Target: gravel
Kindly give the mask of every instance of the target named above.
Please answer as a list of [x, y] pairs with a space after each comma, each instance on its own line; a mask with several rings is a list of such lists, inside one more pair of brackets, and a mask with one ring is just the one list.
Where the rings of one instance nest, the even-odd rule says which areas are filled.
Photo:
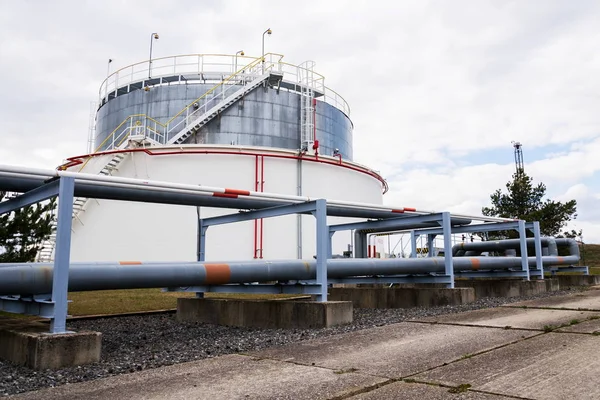
[[319, 329], [294, 329], [290, 330], [226, 327], [200, 323], [177, 323], [174, 313], [71, 321], [67, 328], [77, 331], [98, 331], [103, 333], [101, 362], [95, 364], [55, 370], [35, 371], [0, 360], [0, 397], [70, 383], [86, 381], [153, 368], [228, 354], [258, 350], [274, 346], [297, 342], [401, 322], [410, 319], [494, 307], [509, 303], [570, 293], [575, 290], [549, 292], [535, 296], [512, 298], [484, 298], [468, 305], [402, 309], [354, 309], [354, 323], [338, 327]]

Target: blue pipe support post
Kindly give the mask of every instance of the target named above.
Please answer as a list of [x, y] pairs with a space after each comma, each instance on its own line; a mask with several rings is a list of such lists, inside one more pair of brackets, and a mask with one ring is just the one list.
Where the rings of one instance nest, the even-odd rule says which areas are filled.
[[411, 258], [417, 258], [417, 236], [415, 230], [411, 230], [410, 233], [411, 251], [410, 259]]
[[281, 216], [292, 214], [305, 214], [312, 213], [315, 211], [318, 200], [312, 201], [272, 207], [256, 210], [224, 215], [215, 217], [211, 217], [203, 219], [203, 223], [205, 227], [252, 220]]
[[206, 230], [211, 226], [280, 216], [292, 214], [303, 214], [310, 213], [316, 218], [317, 240], [317, 277], [316, 282], [320, 289], [316, 299], [323, 302], [327, 301], [327, 259], [330, 258], [331, 248], [331, 238], [327, 221], [327, 202], [323, 199], [313, 201], [274, 207], [214, 217], [206, 218], [199, 220], [199, 228], [200, 233], [198, 246], [199, 250], [198, 261], [205, 261], [206, 256], [205, 252]]
[[[366, 244], [366, 233], [362, 232], [364, 230], [396, 229], [411, 228], [420, 223], [435, 222], [441, 223], [442, 217], [442, 213], [435, 213], [426, 215], [413, 215], [382, 220], [374, 220], [363, 222], [357, 222], [333, 225], [329, 226], [329, 232], [335, 232], [349, 230], [355, 230], [355, 241], [354, 258], [367, 258], [366, 247], [362, 241], [364, 239]], [[410, 258], [416, 258], [416, 235], [413, 239], [411, 235], [411, 242], [413, 251]]]
[[[0, 204], [0, 215], [9, 212], [58, 196], [59, 197], [55, 254], [51, 300], [50, 302], [39, 296], [34, 296], [26, 305], [30, 311], [37, 310], [37, 314], [42, 315], [51, 319], [50, 332], [54, 334], [65, 333], [68, 302], [67, 298], [70, 260], [71, 228], [74, 194], [74, 179], [69, 177], [62, 177]], [[31, 301], [39, 303], [38, 307], [32, 306]]]
[[538, 221], [533, 222], [534, 239], [535, 243], [536, 265], [537, 272], [540, 274], [538, 278], [544, 280], [544, 270], [542, 258], [541, 232], [540, 225]]
[[427, 234], [427, 239], [428, 257], [433, 257], [434, 255], [435, 248], [434, 244], [434, 240], [436, 235], [430, 234], [428, 236]]
[[73, 210], [74, 192], [74, 179], [69, 177], [59, 177], [57, 229], [52, 291], [52, 301], [54, 304], [54, 316], [51, 321], [50, 328], [51, 333], [57, 334], [66, 332], [66, 323], [68, 303], [67, 297], [68, 289], [70, 257], [71, 235], [71, 230]]
[[366, 230], [373, 229], [377, 230], [382, 229], [387, 229], [387, 228], [396, 230], [413, 226], [420, 223], [433, 222], [441, 221], [441, 213], [433, 213], [435, 214], [422, 215], [418, 215], [384, 219], [385, 220], [373, 220], [362, 222], [357, 222], [333, 225], [329, 227], [329, 231], [360, 230]]
[[522, 265], [522, 270], [526, 272], [526, 280], [529, 281], [530, 279], [529, 266], [527, 252], [527, 241], [526, 234], [525, 221], [519, 219], [518, 224], [518, 229], [520, 242], [520, 246]]
[[313, 213], [316, 219], [316, 237], [317, 261], [316, 282], [320, 287], [320, 294], [317, 295], [317, 301], [322, 302], [327, 302], [327, 290], [328, 286], [327, 277], [327, 255], [329, 247], [329, 230], [327, 224], [327, 202], [323, 198], [315, 201], [315, 209]]
[[[199, 218], [198, 221], [198, 239], [197, 252], [198, 250], [197, 258], [199, 262], [204, 262], [206, 257], [206, 233], [208, 228], [205, 224], [203, 219]], [[196, 291], [195, 296], [197, 298], [204, 298], [204, 292], [200, 291]]]
[[447, 285], [448, 288], [455, 288], [454, 276], [454, 272], [452, 252], [452, 248], [451, 235], [452, 231], [451, 228], [450, 213], [444, 212], [442, 215], [442, 227], [444, 242], [444, 256], [445, 274], [450, 277], [450, 281]]
[[198, 219], [198, 251], [197, 260], [201, 262], [205, 261], [206, 255], [206, 232], [208, 227], [205, 223], [205, 219]]

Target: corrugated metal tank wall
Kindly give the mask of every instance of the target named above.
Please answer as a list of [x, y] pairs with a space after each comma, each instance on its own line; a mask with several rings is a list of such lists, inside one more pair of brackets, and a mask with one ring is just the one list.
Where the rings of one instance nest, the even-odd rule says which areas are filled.
[[[290, 149], [294, 150], [300, 148], [300, 136], [301, 96], [296, 92], [259, 87], [234, 104], [203, 127], [199, 133], [187, 139], [191, 143], [248, 145]], [[148, 91], [138, 90], [118, 96], [102, 106], [97, 115], [95, 146], [100, 145], [113, 130], [130, 115], [145, 114], [163, 123], [215, 85], [189, 84], [188, 85], [154, 86]], [[321, 154], [331, 155], [337, 147], [345, 160], [352, 160], [353, 154], [352, 122], [342, 111], [325, 102], [317, 101], [316, 120], [317, 131], [316, 136], [319, 141]]]

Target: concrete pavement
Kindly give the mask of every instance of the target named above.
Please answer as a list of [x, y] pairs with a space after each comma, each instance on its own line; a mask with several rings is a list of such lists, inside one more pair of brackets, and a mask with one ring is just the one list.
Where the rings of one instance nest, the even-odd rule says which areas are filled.
[[22, 399], [194, 399], [471, 399], [477, 400], [522, 399], [600, 399], [600, 387], [595, 381], [600, 368], [600, 290], [589, 290], [582, 293], [513, 304], [507, 307], [438, 316], [278, 347], [243, 355], [231, 355], [28, 393], [14, 397]]

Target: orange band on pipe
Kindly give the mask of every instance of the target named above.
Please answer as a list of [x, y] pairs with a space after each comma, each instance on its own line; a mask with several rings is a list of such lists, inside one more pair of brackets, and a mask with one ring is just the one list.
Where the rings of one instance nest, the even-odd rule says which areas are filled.
[[120, 261], [119, 264], [122, 265], [140, 265], [143, 263], [139, 261]]
[[250, 194], [250, 192], [246, 190], [241, 190], [235, 189], [225, 188], [225, 194], [229, 194], [244, 195], [249, 196]]
[[406, 207], [404, 207], [404, 211], [415, 212], [416, 212], [416, 208]]
[[392, 209], [392, 213], [404, 213], [404, 210], [400, 209]]
[[564, 258], [562, 257], [557, 257], [559, 263], [562, 264], [564, 260]]
[[231, 273], [230, 268], [228, 264], [205, 264], [206, 276], [205, 284], [224, 284], [230, 282]]
[[237, 194], [225, 193], [219, 193], [217, 192], [212, 194], [213, 197], [233, 198], [238, 198], [238, 196]]
[[480, 266], [480, 260], [476, 258], [471, 258], [470, 260], [472, 267], [473, 270], [479, 270]]

